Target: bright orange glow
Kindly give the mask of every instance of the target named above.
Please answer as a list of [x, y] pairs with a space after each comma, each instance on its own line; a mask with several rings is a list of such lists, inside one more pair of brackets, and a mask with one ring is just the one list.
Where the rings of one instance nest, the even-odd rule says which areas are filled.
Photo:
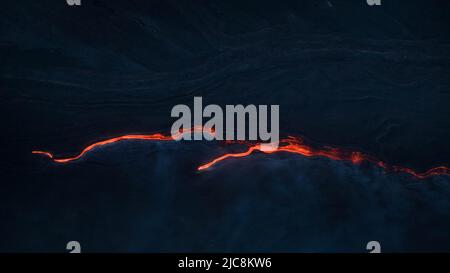
[[53, 155], [51, 153], [43, 151], [32, 151], [32, 154], [40, 154], [45, 155], [52, 159], [53, 159]]
[[235, 158], [240, 157], [245, 157], [251, 154], [255, 150], [260, 149], [260, 146], [258, 145], [254, 146], [252, 146], [246, 151], [241, 153], [227, 154], [224, 155], [217, 158], [213, 160], [208, 163], [198, 167], [197, 169], [200, 170], [204, 170], [209, 168], [219, 162], [228, 158], [233, 157]]
[[419, 179], [425, 179], [433, 176], [442, 175], [446, 175], [450, 176], [450, 168], [443, 166], [435, 167], [421, 173], [409, 168], [397, 166], [390, 166], [383, 162], [375, 159], [372, 157], [357, 151], [347, 151], [344, 149], [328, 147], [321, 149], [315, 149], [310, 146], [303, 144], [303, 140], [300, 138], [289, 136], [291, 137], [281, 140], [280, 145], [277, 149], [270, 151], [263, 151], [259, 144], [249, 147], [246, 152], [236, 153], [231, 153], [223, 155], [209, 162], [198, 167], [198, 170], [205, 170], [222, 161], [228, 158], [250, 156], [254, 151], [259, 151], [263, 153], [268, 154], [279, 152], [285, 152], [299, 154], [308, 157], [324, 157], [333, 160], [348, 161], [354, 164], [359, 164], [365, 161], [373, 163], [388, 171], [400, 172], [409, 174]]
[[[238, 153], [228, 153], [218, 157], [198, 167], [197, 170], [201, 171], [206, 170], [224, 160], [231, 158], [238, 158], [250, 156], [253, 152], [258, 151], [265, 154], [270, 154], [280, 152], [284, 152], [298, 154], [307, 157], [322, 157], [338, 161], [347, 161], [357, 165], [365, 161], [372, 163], [387, 171], [406, 173], [420, 179], [425, 179], [433, 176], [444, 175], [450, 176], [450, 168], [445, 166], [440, 166], [432, 168], [424, 172], [419, 172], [406, 167], [396, 166], [391, 166], [384, 162], [358, 151], [350, 151], [346, 149], [325, 146], [322, 148], [315, 148], [304, 143], [303, 139], [299, 137], [290, 136], [280, 141], [280, 146], [274, 150], [264, 151], [259, 144], [253, 144], [243, 141], [223, 141], [227, 144], [239, 144], [249, 146], [246, 151]], [[80, 159], [87, 153], [98, 147], [127, 140], [169, 141], [174, 141], [180, 138], [185, 134], [190, 133], [201, 133], [204, 129], [201, 127], [188, 128], [181, 131], [173, 136], [158, 133], [145, 135], [146, 134], [138, 134], [124, 135], [101, 141], [92, 144], [83, 149], [77, 156], [62, 158], [57, 158], [50, 152], [36, 150], [31, 153], [44, 155], [58, 163], [68, 163]], [[211, 128], [207, 133], [214, 135], [215, 131]]]
[[[45, 155], [51, 159], [55, 162], [60, 163], [66, 163], [77, 160], [83, 157], [85, 154], [94, 149], [105, 145], [115, 143], [126, 140], [139, 140], [162, 141], [173, 141], [181, 137], [185, 134], [192, 133], [198, 133], [203, 132], [203, 128], [199, 127], [194, 127], [192, 128], [184, 129], [173, 136], [169, 135], [165, 135], [158, 133], [145, 135], [143, 134], [136, 134], [126, 135], [120, 136], [105, 140], [97, 142], [88, 146], [81, 151], [78, 155], [72, 157], [62, 158], [56, 158], [53, 154], [49, 152], [36, 150], [31, 152], [34, 154], [40, 154]], [[207, 133], [214, 135], [214, 130], [211, 130]]]

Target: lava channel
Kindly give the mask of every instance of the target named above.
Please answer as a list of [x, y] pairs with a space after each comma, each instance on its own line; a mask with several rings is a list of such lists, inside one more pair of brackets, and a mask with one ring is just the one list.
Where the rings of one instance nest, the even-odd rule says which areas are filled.
[[382, 161], [358, 151], [351, 151], [344, 149], [331, 147], [327, 147], [320, 149], [315, 149], [311, 146], [304, 144], [304, 142], [301, 138], [292, 136], [281, 140], [278, 148], [271, 150], [262, 149], [261, 144], [257, 144], [250, 146], [246, 151], [238, 153], [229, 153], [218, 157], [202, 165], [197, 168], [199, 171], [208, 169], [220, 162], [229, 158], [235, 158], [246, 157], [257, 151], [268, 154], [283, 152], [298, 154], [307, 157], [323, 157], [337, 161], [347, 161], [352, 163], [358, 165], [365, 161], [376, 165], [387, 171], [406, 173], [420, 179], [425, 179], [434, 176], [445, 175], [450, 176], [450, 168], [445, 166], [434, 167], [424, 172], [420, 172], [410, 168], [392, 165], [392, 166]]
[[[198, 171], [202, 171], [207, 170], [220, 162], [230, 158], [238, 158], [247, 157], [257, 151], [267, 154], [282, 152], [298, 154], [307, 157], [322, 157], [337, 161], [347, 161], [357, 165], [363, 162], [369, 162], [387, 171], [408, 174], [418, 179], [425, 179], [430, 177], [443, 175], [450, 176], [450, 168], [445, 166], [438, 166], [422, 172], [409, 168], [400, 166], [390, 165], [373, 157], [358, 151], [352, 151], [345, 149], [326, 146], [322, 148], [315, 148], [307, 144], [299, 137], [290, 136], [281, 140], [279, 146], [271, 150], [263, 149], [261, 143], [253, 144], [244, 141], [224, 141], [225, 144], [231, 144], [235, 143], [248, 145], [248, 150], [237, 153], [228, 153], [213, 159], [197, 168]], [[187, 133], [199, 133], [203, 132], [203, 128], [199, 127], [186, 129], [173, 136], [159, 133], [153, 134], [132, 134], [115, 137], [94, 143], [86, 147], [77, 155], [72, 157], [58, 158], [51, 153], [46, 151], [34, 150], [32, 153], [46, 156], [56, 163], [69, 163], [79, 159], [89, 152], [102, 146], [128, 140], [169, 141], [174, 141]], [[214, 135], [214, 131], [211, 130], [207, 133]]]

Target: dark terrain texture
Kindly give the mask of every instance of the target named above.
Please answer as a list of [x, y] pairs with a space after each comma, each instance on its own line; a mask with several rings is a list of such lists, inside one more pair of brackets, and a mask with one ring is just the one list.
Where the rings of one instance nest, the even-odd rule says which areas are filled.
[[88, 144], [121, 134], [167, 132], [174, 120], [170, 116], [171, 107], [180, 103], [192, 105], [194, 96], [203, 96], [204, 104], [279, 104], [281, 134], [300, 135], [320, 144], [360, 150], [390, 163], [421, 170], [450, 163], [450, 2], [442, 0], [383, 1], [381, 7], [369, 7], [365, 0], [267, 1], [156, 1], [82, 0], [81, 7], [70, 7], [62, 1], [2, 1], [0, 12], [0, 71], [2, 152], [0, 174], [0, 251], [64, 251], [67, 241], [78, 240], [85, 252], [262, 251], [325, 252], [364, 252], [367, 241], [379, 240], [383, 251], [450, 251], [450, 178], [442, 175], [421, 181], [405, 174], [386, 173], [375, 166], [356, 166], [349, 163], [289, 154], [255, 154], [250, 157], [226, 161], [205, 172], [195, 171], [198, 165], [229, 151], [229, 147], [210, 142], [190, 142], [168, 143], [134, 141], [103, 147], [68, 165], [54, 164], [44, 157], [30, 154], [35, 149], [51, 151], [61, 156], [75, 155]]

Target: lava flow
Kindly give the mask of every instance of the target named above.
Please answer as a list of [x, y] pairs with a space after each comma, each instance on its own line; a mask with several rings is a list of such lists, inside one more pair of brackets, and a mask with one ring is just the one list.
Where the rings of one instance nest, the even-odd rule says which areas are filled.
[[[198, 133], [203, 132], [203, 127], [192, 127], [194, 128], [185, 129], [172, 136], [170, 135], [164, 135], [160, 133], [150, 134], [146, 135], [144, 134], [133, 134], [120, 136], [97, 142], [90, 145], [85, 148], [77, 155], [72, 157], [62, 158], [56, 158], [52, 153], [38, 150], [32, 151], [32, 154], [39, 154], [47, 156], [55, 162], [60, 163], [66, 163], [77, 160], [83, 157], [85, 154], [94, 149], [105, 145], [120, 142], [126, 140], [139, 140], [162, 141], [173, 141], [181, 137], [182, 135], [190, 133]], [[208, 133], [214, 136], [214, 130], [209, 130]]]
[[[297, 154], [308, 157], [324, 157], [332, 160], [347, 161], [357, 165], [365, 161], [376, 165], [387, 171], [406, 173], [418, 179], [425, 179], [434, 176], [445, 175], [450, 176], [450, 168], [445, 166], [440, 166], [432, 168], [424, 172], [421, 172], [405, 167], [390, 165], [373, 157], [357, 151], [352, 151], [344, 149], [331, 147], [315, 148], [310, 145], [305, 144], [303, 140], [299, 137], [290, 136], [280, 141], [280, 145], [276, 148], [271, 150], [263, 149], [261, 144], [252, 144], [240, 141], [236, 143], [248, 145], [248, 150], [238, 153], [229, 153], [218, 157], [198, 167], [198, 171], [206, 170], [218, 163], [229, 158], [239, 158], [249, 156], [256, 151], [266, 154], [270, 154], [280, 152], [284, 152]], [[159, 133], [146, 135], [142, 134], [124, 135], [97, 142], [86, 147], [77, 156], [62, 158], [57, 158], [50, 152], [36, 150], [31, 153], [38, 154], [44, 155], [58, 163], [68, 163], [82, 158], [85, 154], [94, 149], [109, 144], [111, 144], [126, 140], [174, 141], [179, 138], [184, 134], [189, 133], [200, 133], [204, 130], [200, 127], [195, 127], [190, 129], [186, 129], [172, 136]], [[229, 144], [234, 143], [233, 141], [225, 141], [224, 143]], [[209, 130], [208, 133], [214, 135], [214, 130]]]
[[36, 150], [31, 152], [34, 154], [40, 154], [45, 155], [51, 159], [55, 162], [62, 163], [67, 163], [79, 159], [85, 155], [85, 154], [94, 149], [105, 145], [115, 143], [126, 140], [154, 140], [165, 141], [172, 140], [172, 138], [161, 134], [153, 134], [149, 135], [125, 135], [109, 139], [92, 144], [83, 149], [79, 154], [73, 157], [61, 158], [55, 158], [53, 154], [49, 152]]
[[236, 153], [232, 153], [226, 154], [214, 159], [211, 161], [198, 167], [197, 170], [205, 170], [222, 161], [228, 158], [236, 158], [250, 156], [254, 151], [259, 151], [263, 153], [268, 154], [279, 152], [285, 152], [299, 154], [308, 157], [324, 157], [332, 160], [343, 161], [348, 161], [358, 165], [365, 161], [376, 164], [378, 166], [388, 171], [407, 173], [419, 179], [425, 179], [433, 176], [444, 175], [450, 176], [450, 168], [443, 166], [434, 167], [424, 172], [419, 172], [410, 168], [398, 166], [391, 166], [382, 161], [370, 156], [357, 151], [350, 151], [338, 148], [327, 147], [320, 149], [315, 149], [311, 146], [305, 144], [301, 138], [291, 136], [280, 141], [280, 146], [273, 150], [268, 150], [262, 149], [260, 143], [249, 147], [247, 151]]

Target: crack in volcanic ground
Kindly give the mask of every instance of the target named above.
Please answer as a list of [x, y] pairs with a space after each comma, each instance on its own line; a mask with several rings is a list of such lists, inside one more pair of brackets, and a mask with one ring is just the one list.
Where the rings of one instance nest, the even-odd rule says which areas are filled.
[[[235, 143], [243, 144], [248, 147], [246, 151], [237, 153], [228, 153], [218, 157], [198, 167], [197, 170], [202, 171], [209, 169], [220, 162], [230, 158], [240, 158], [249, 156], [255, 152], [258, 151], [264, 154], [271, 154], [280, 152], [284, 152], [298, 154], [307, 157], [322, 157], [337, 161], [346, 161], [358, 165], [364, 162], [369, 162], [387, 171], [389, 171], [408, 174], [418, 179], [425, 179], [434, 176], [445, 175], [450, 177], [450, 168], [446, 166], [437, 166], [423, 172], [418, 171], [411, 168], [393, 165], [388, 164], [371, 156], [358, 151], [340, 148], [325, 146], [321, 148], [316, 148], [310, 145], [306, 144], [302, 138], [297, 136], [289, 136], [280, 140], [280, 146], [271, 150], [263, 149], [261, 143], [252, 143], [244, 141], [224, 141], [228, 144]], [[195, 128], [186, 129], [173, 136], [159, 133], [151, 134], [134, 134], [124, 135], [93, 143], [82, 150], [77, 156], [56, 158], [52, 153], [46, 151], [36, 150], [32, 151], [32, 154], [40, 154], [46, 156], [56, 163], [69, 163], [80, 159], [89, 152], [99, 147], [106, 145], [130, 140], [161, 141], [175, 141], [185, 134], [192, 133], [202, 133], [204, 128], [200, 127], [193, 127]], [[209, 130], [206, 132], [214, 136], [214, 130]]]

